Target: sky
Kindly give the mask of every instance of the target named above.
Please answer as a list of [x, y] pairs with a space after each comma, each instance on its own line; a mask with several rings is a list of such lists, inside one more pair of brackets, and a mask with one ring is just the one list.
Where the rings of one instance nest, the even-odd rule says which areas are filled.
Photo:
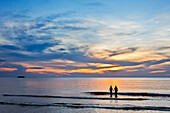
[[170, 77], [170, 0], [90, 0], [0, 0], [0, 77], [16, 77], [20, 75], [23, 75], [27, 77]]

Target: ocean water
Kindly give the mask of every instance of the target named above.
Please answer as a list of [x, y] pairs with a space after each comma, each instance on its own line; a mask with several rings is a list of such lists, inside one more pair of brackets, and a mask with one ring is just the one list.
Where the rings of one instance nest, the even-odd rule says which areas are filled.
[[[130, 113], [166, 113], [170, 112], [170, 78], [0, 78], [0, 113], [35, 113], [39, 112], [40, 113], [71, 113], [69, 112], [78, 113]], [[108, 94], [110, 85], [117, 85], [119, 90], [118, 98], [112, 97]], [[101, 92], [105, 92], [102, 95]]]

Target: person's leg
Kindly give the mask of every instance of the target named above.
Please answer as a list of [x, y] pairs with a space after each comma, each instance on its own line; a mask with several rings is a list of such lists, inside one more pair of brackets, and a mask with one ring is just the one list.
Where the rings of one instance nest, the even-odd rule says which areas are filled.
[[115, 98], [117, 98], [117, 92], [115, 92]]

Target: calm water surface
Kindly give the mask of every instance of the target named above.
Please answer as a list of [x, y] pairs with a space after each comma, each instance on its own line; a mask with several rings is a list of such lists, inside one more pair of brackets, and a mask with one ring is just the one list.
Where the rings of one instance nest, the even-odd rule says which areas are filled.
[[[32, 97], [26, 96], [28, 97], [18, 96], [3, 96], [3, 94], [18, 95], [37, 95], [60, 96], [88, 97], [105, 98], [109, 98], [109, 95], [91, 95], [82, 92], [108, 92], [110, 85], [117, 85], [119, 89], [119, 92], [144, 92], [151, 93], [170, 94], [170, 78], [111, 78], [26, 78], [22, 79], [12, 78], [0, 78], [0, 102], [4, 102], [7, 104], [0, 104], [0, 111], [3, 113], [18, 113], [33, 113], [37, 112], [44, 113], [57, 113], [78, 112], [76, 113], [83, 112], [99, 112], [103, 113], [104, 112], [108, 113], [109, 112], [128, 113], [135, 112], [140, 113], [154, 112], [162, 113], [170, 111], [152, 110], [127, 110], [111, 109], [99, 108], [102, 107], [138, 107], [136, 106], [143, 107], [170, 107], [170, 97], [162, 97], [140, 96], [128, 96], [118, 95], [118, 98], [143, 98], [149, 100], [144, 100], [140, 101], [138, 100], [134, 101], [126, 100], [111, 100], [89, 99], [83, 99], [61, 98], [50, 98]], [[47, 105], [47, 104], [51, 106], [31, 106], [34, 105]], [[84, 106], [81, 108], [75, 108], [72, 106]], [[24, 103], [24, 106], [19, 105]], [[70, 105], [73, 107], [68, 107]], [[14, 103], [13, 104], [8, 103]], [[57, 105], [62, 104], [63, 105]]]

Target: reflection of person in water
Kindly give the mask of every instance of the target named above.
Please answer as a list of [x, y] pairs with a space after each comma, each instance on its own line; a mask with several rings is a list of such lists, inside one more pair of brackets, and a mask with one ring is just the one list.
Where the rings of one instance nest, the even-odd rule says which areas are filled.
[[111, 85], [109, 89], [110, 91], [110, 97], [112, 97], [112, 93], [113, 89]]
[[118, 90], [117, 86], [115, 85], [114, 89], [115, 93], [115, 98], [117, 98], [117, 94]]

